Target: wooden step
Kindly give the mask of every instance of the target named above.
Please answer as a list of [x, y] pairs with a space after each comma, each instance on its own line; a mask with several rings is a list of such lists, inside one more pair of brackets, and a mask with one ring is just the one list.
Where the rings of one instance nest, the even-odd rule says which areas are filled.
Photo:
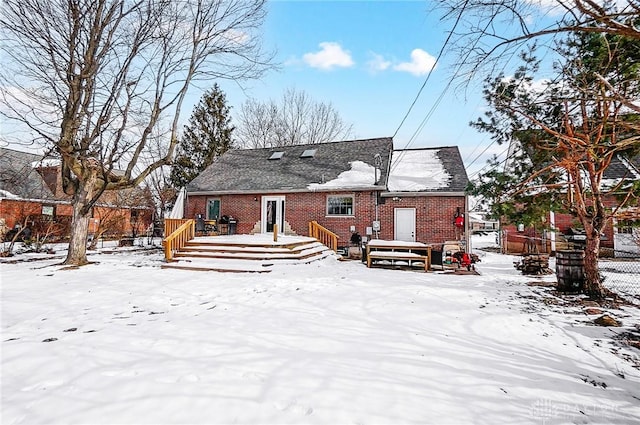
[[274, 264], [304, 264], [322, 259], [335, 254], [330, 249], [313, 238], [303, 237], [283, 237], [276, 241], [270, 240], [262, 235], [255, 237], [248, 235], [237, 235], [226, 237], [198, 237], [188, 242], [183, 249], [175, 254], [173, 260], [163, 265], [162, 268], [170, 268], [194, 270], [210, 270], [222, 272], [269, 272]]
[[293, 249], [285, 249], [275, 248], [271, 249], [265, 248], [242, 248], [226, 246], [220, 246], [219, 248], [195, 246], [186, 247], [174, 256], [177, 257], [190, 257], [213, 258], [228, 258], [253, 260], [276, 259], [303, 259], [328, 249], [329, 248], [317, 242], [313, 244], [301, 245]]
[[232, 258], [191, 257], [180, 257], [179, 259], [164, 264], [160, 267], [170, 269], [169, 268], [199, 271], [238, 272], [246, 272], [263, 273], [270, 272], [274, 266], [281, 265], [287, 265], [308, 264], [335, 255], [334, 251], [326, 250], [309, 257], [296, 259], [277, 259], [255, 260], [239, 260]]
[[299, 252], [281, 253], [239, 253], [217, 252], [185, 252], [181, 251], [174, 256], [177, 260], [184, 259], [200, 259], [223, 260], [248, 261], [282, 261], [289, 260], [293, 263], [300, 261], [309, 259], [325, 253], [334, 253], [323, 245], [316, 247]]
[[[219, 236], [215, 237], [199, 237], [187, 242], [186, 246], [197, 246], [218, 247], [231, 246], [237, 248], [250, 248], [287, 249], [293, 249], [299, 246], [317, 242], [316, 239], [308, 237], [280, 237], [277, 242], [263, 237], [250, 238], [253, 235], [239, 235], [235, 240], [232, 236], [228, 237]], [[241, 236], [249, 236], [245, 238], [241, 238]]]

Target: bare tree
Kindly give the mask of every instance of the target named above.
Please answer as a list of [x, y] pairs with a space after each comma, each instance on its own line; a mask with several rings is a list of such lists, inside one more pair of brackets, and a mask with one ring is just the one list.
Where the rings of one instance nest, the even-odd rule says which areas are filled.
[[238, 119], [240, 124], [236, 128], [235, 134], [242, 146], [246, 148], [263, 148], [273, 146], [277, 146], [277, 137], [276, 124], [278, 121], [278, 109], [275, 102], [261, 103], [254, 99], [249, 99], [242, 105]]
[[[258, 77], [269, 68], [272, 57], [262, 51], [257, 32], [265, 17], [265, 0], [187, 0], [178, 2], [167, 0], [7, 0], [3, 2], [0, 20], [2, 42], [0, 49], [4, 55], [0, 92], [4, 116], [37, 135], [46, 147], [61, 157], [64, 192], [72, 196], [73, 214], [69, 251], [65, 264], [86, 264], [86, 242], [90, 210], [105, 190], [115, 190], [137, 186], [156, 169], [171, 163], [176, 144], [180, 111], [189, 87], [199, 80], [222, 78], [241, 79]], [[166, 119], [168, 131], [159, 134], [155, 131]]]
[[155, 207], [155, 216], [158, 220], [164, 218], [165, 213], [175, 200], [177, 196], [177, 189], [171, 185], [169, 176], [170, 170], [166, 167], [162, 167], [155, 170], [146, 181], [147, 188], [152, 200], [152, 202]]
[[314, 101], [306, 92], [293, 89], [286, 89], [279, 104], [272, 100], [264, 103], [251, 99], [247, 100], [242, 106], [236, 129], [236, 135], [239, 140], [239, 144], [248, 148], [255, 148], [296, 145], [328, 142], [348, 138], [352, 132], [352, 125], [346, 124], [332, 105]]
[[[549, 51], [554, 49], [555, 38], [570, 33], [597, 33], [622, 36], [634, 39], [640, 39], [640, 2], [633, 0], [606, 1], [600, 0], [558, 0], [552, 1], [492, 0], [444, 0], [436, 7], [443, 11], [443, 19], [455, 21], [453, 50], [457, 50], [459, 59], [457, 75], [464, 84], [472, 81], [472, 77], [482, 70], [484, 74], [499, 74], [507, 62], [521, 50], [527, 42], [536, 41], [538, 45], [546, 43]], [[640, 107], [631, 100], [620, 97], [626, 106], [640, 113]], [[606, 85], [606, 80], [601, 77]]]

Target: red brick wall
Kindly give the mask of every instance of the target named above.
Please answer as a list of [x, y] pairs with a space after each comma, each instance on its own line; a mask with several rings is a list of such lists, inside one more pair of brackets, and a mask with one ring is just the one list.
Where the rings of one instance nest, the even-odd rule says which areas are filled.
[[430, 244], [438, 244], [448, 240], [459, 240], [463, 233], [455, 228], [454, 217], [459, 207], [461, 214], [465, 212], [465, 196], [455, 197], [451, 196], [447, 197], [434, 196], [432, 197], [403, 197], [397, 200], [386, 198], [385, 204], [380, 206], [381, 218], [381, 239], [393, 239], [394, 225], [394, 208], [416, 208], [416, 240], [422, 242]]
[[[261, 196], [249, 195], [232, 195], [210, 196], [197, 196], [189, 195], [185, 212], [185, 218], [195, 218], [197, 214], [202, 214], [206, 219], [206, 209], [207, 199], [220, 199], [220, 216], [226, 215], [234, 217], [237, 221], [237, 233], [242, 234], [249, 234], [253, 228], [256, 222], [260, 222], [261, 206]], [[289, 202], [289, 196], [286, 201]]]
[[[554, 225], [558, 232], [564, 235], [570, 234], [570, 228], [582, 229], [582, 226], [575, 216], [564, 213], [554, 213]], [[522, 252], [523, 248], [524, 234], [517, 231], [516, 225], [510, 225], [502, 223], [500, 228], [507, 231], [507, 236], [510, 252]], [[614, 240], [613, 225], [609, 221], [604, 230], [604, 239], [601, 240], [601, 247], [614, 249]], [[614, 207], [616, 204], [614, 199], [605, 200], [605, 206], [608, 208]], [[541, 238], [541, 232], [537, 232], [536, 238]], [[548, 216], [546, 221], [550, 222], [550, 217]], [[523, 233], [528, 233], [528, 230]]]
[[0, 202], [0, 218], [5, 219], [5, 225], [9, 228], [14, 228], [16, 224], [22, 224], [22, 220], [28, 215], [29, 216], [40, 215], [42, 211], [42, 204], [34, 202], [23, 201], [8, 199], [2, 199]]
[[[0, 218], [4, 219], [6, 228], [13, 228], [17, 224], [21, 224], [26, 216], [30, 216], [30, 222], [41, 220], [49, 220], [49, 216], [42, 215], [42, 205], [55, 205], [55, 217], [63, 219], [59, 221], [69, 222], [73, 212], [71, 204], [61, 203], [52, 204], [32, 201], [5, 199], [0, 200]], [[107, 215], [111, 216], [116, 215], [121, 223], [122, 232], [128, 234], [132, 232], [131, 214], [131, 210], [127, 208], [117, 209], [98, 206], [94, 208], [93, 218], [98, 220]], [[152, 210], [138, 210], [139, 217], [134, 223], [137, 227], [137, 234], [141, 236], [151, 222], [152, 214]], [[89, 225], [89, 232], [96, 232], [96, 225], [95, 220], [90, 220]]]
[[[350, 227], [355, 226], [356, 231], [362, 236], [366, 236], [366, 228], [371, 226], [376, 217], [375, 213], [376, 193], [372, 191], [360, 192], [321, 192], [274, 194], [264, 194], [264, 196], [286, 196], [285, 219], [297, 235], [308, 235], [308, 222], [314, 220], [340, 236], [340, 246], [349, 244], [351, 234]], [[465, 197], [406, 197], [395, 201], [391, 198], [384, 198], [384, 204], [379, 205], [379, 219], [381, 223], [380, 239], [394, 239], [394, 208], [416, 208], [416, 240], [427, 243], [441, 243], [446, 240], [460, 239], [462, 235], [456, 231], [453, 221], [457, 208], [464, 213], [465, 203]], [[243, 195], [197, 196], [189, 195], [184, 217], [189, 218], [206, 213], [206, 200], [210, 198], [220, 199], [220, 214], [232, 216], [238, 220], [237, 233], [248, 234], [260, 220], [262, 195]], [[354, 215], [342, 217], [326, 216], [326, 198], [332, 195], [354, 195]]]
[[[567, 235], [571, 227], [580, 229], [583, 227], [580, 223], [576, 218], [569, 214], [565, 214], [555, 213], [555, 226], [560, 232]], [[613, 238], [613, 226], [610, 221], [606, 226], [603, 231], [605, 238], [601, 240], [601, 247], [606, 248], [613, 248], [614, 243]]]
[[[362, 192], [320, 192], [295, 194], [291, 200], [287, 196], [287, 213], [286, 218], [296, 232], [300, 234], [307, 234], [309, 221], [314, 220], [339, 236], [339, 246], [349, 246], [351, 235], [350, 227], [355, 225], [355, 231], [362, 236], [366, 236], [366, 227], [371, 227], [375, 216], [375, 207], [376, 193], [371, 191]], [[354, 216], [327, 216], [326, 212], [327, 204], [327, 196], [341, 195], [354, 196]]]

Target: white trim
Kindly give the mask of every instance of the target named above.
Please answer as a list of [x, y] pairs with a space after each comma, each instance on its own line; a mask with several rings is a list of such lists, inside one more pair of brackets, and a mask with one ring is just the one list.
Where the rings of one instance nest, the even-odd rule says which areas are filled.
[[[407, 242], [416, 242], [416, 228], [417, 222], [416, 224], [417, 216], [416, 218], [417, 211], [415, 207], [393, 207], [394, 217], [394, 240], [402, 240], [398, 238], [398, 214], [397, 214], [399, 210], [409, 211], [413, 211], [413, 224], [411, 234], [412, 232], [412, 240]], [[405, 242], [407, 240], [401, 239]]]
[[557, 247], [556, 246], [556, 233], [555, 228], [556, 230], [555, 221], [555, 212], [553, 211], [549, 211], [549, 215], [550, 227], [552, 229], [550, 232], [551, 247], [550, 248], [551, 252], [556, 252]]
[[[267, 233], [271, 234], [274, 232], [267, 232], [267, 206], [269, 201], [276, 201], [276, 205], [275, 218], [278, 225], [278, 234], [284, 235], [285, 212], [286, 206], [286, 196], [261, 196], [261, 217], [260, 221], [261, 225], [261, 233]], [[283, 207], [283, 202], [284, 203], [284, 210]]]
[[381, 192], [380, 196], [385, 198], [394, 197], [401, 197], [399, 198], [408, 197], [457, 197], [466, 196], [465, 192]]
[[219, 220], [222, 209], [222, 203], [220, 197], [217, 197], [213, 196], [211, 197], [207, 197], [205, 203], [205, 216], [207, 220], [212, 220], [216, 218], [209, 217], [209, 202], [212, 201], [218, 201], [219, 204], [218, 209], [219, 216], [218, 218]]
[[[327, 195], [325, 198], [325, 217], [355, 217], [355, 193], [349, 194], [337, 194]], [[352, 202], [351, 203], [351, 209], [352, 209], [350, 214], [329, 214], [329, 198], [351, 198]]]

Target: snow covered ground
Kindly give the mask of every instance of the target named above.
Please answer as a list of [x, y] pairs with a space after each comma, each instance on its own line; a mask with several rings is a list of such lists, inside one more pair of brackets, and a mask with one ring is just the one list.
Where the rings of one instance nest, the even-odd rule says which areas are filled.
[[307, 265], [278, 266], [268, 274], [247, 274], [161, 270], [161, 252], [126, 252], [91, 255], [92, 264], [78, 269], [62, 269], [57, 258], [1, 265], [1, 424], [173, 424], [177, 423], [322, 424], [474, 423], [479, 424], [640, 423], [640, 352], [615, 338], [640, 324], [638, 307], [622, 306], [602, 310], [623, 323], [623, 328], [596, 327], [577, 297], [556, 298], [549, 287], [527, 285], [555, 281], [554, 276], [534, 278], [521, 275], [513, 266], [514, 257], [480, 251], [479, 276], [366, 268], [361, 262], [329, 259]]

